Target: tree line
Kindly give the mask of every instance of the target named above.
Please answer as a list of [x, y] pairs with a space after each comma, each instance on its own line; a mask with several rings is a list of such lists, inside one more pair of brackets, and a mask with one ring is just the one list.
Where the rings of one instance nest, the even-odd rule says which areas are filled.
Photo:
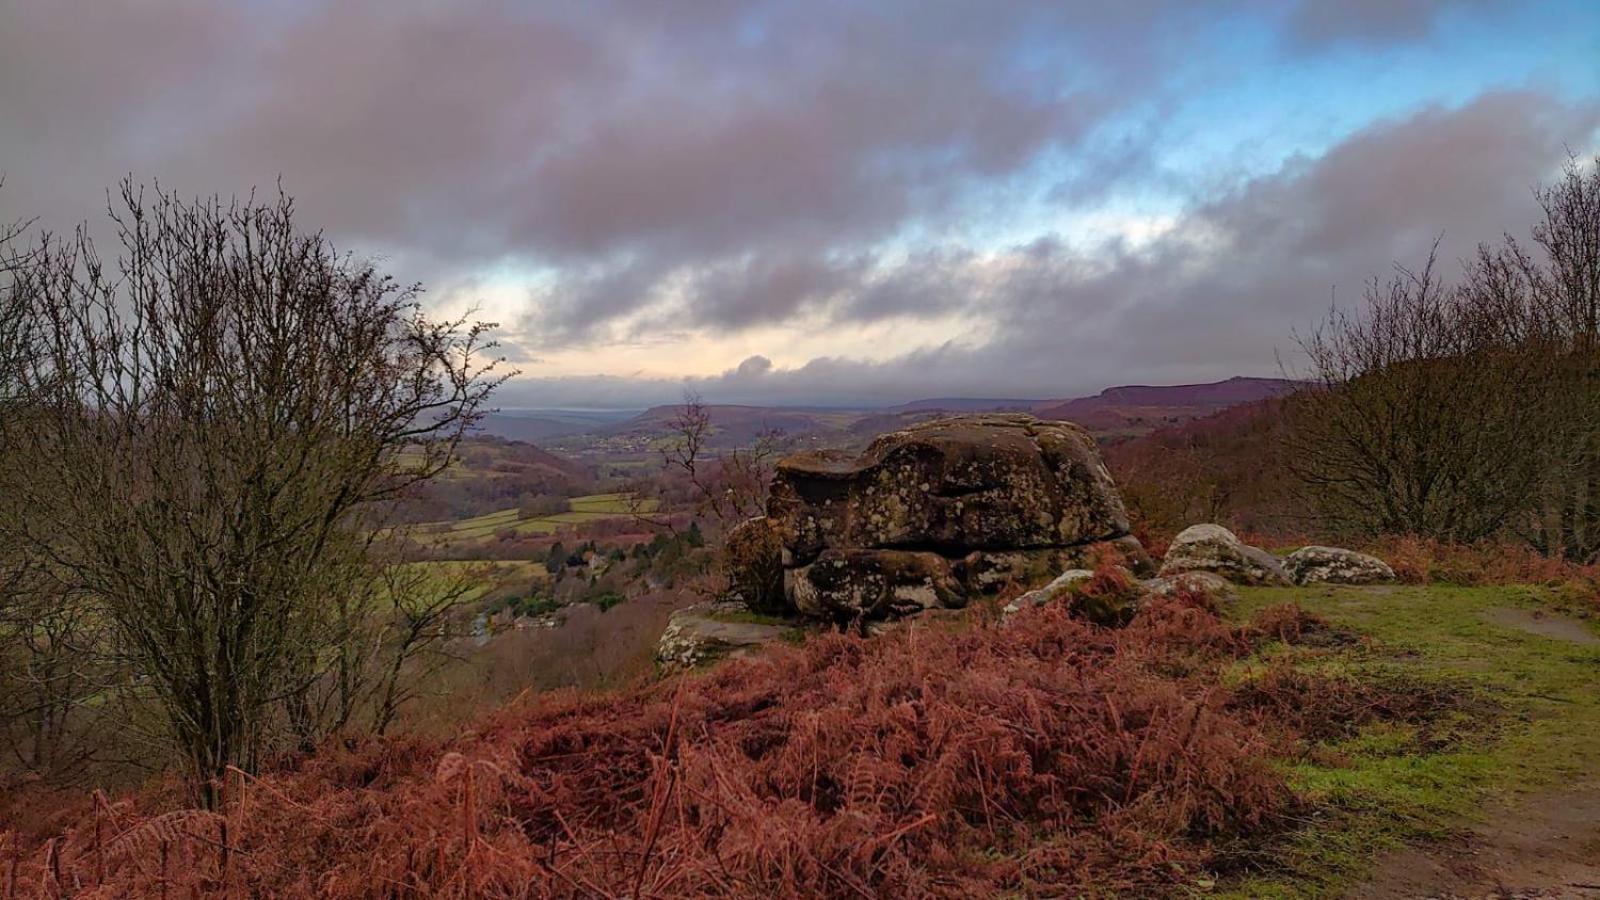
[[0, 617], [0, 732], [9, 751], [0, 775], [67, 779], [98, 763], [178, 762], [191, 774], [201, 801], [209, 802], [231, 766], [249, 770], [271, 755], [310, 749], [337, 733], [388, 728], [448, 632], [465, 587], [399, 563], [391, 517], [397, 505], [443, 470], [499, 380], [486, 323], [429, 318], [419, 306], [420, 291], [337, 249], [323, 234], [298, 228], [291, 198], [192, 199], [127, 181], [109, 198], [105, 228], [116, 251], [105, 255], [86, 224], [63, 236], [20, 223], [0, 232]]
[[1533, 190], [1538, 215], [1526, 243], [1508, 234], [1498, 243], [1480, 245], [1453, 282], [1445, 278], [1435, 252], [1415, 268], [1397, 267], [1392, 278], [1370, 282], [1360, 311], [1336, 311], [1299, 341], [1309, 361], [1308, 387], [1286, 404], [1286, 461], [1324, 520], [1349, 532], [1412, 534], [1460, 543], [1496, 538], [1522, 539], [1548, 555], [1583, 563], [1600, 562], [1600, 157], [1586, 164], [1574, 156], [1554, 181]]

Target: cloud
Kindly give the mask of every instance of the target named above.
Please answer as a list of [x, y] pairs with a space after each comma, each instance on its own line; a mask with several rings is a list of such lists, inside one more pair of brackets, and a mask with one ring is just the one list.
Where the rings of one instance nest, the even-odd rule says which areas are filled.
[[[1496, 92], [1457, 108], [1429, 107], [1406, 118], [1374, 124], [1313, 159], [1301, 158], [1192, 209], [1158, 237], [1140, 247], [1110, 246], [1091, 254], [1058, 241], [1039, 240], [994, 254], [931, 254], [865, 270], [855, 283], [832, 285], [844, 317], [886, 285], [898, 286], [903, 297], [939, 296], [938, 285], [958, 285], [953, 293], [994, 324], [993, 338], [981, 343], [945, 343], [880, 361], [826, 357], [784, 369], [759, 356], [728, 372], [702, 379], [634, 382], [632, 394], [614, 382], [609, 394], [667, 403], [686, 386], [721, 402], [892, 403], [943, 392], [954, 384], [967, 396], [1054, 397], [1087, 392], [1117, 381], [1198, 381], [1240, 374], [1277, 375], [1280, 353], [1293, 357], [1292, 333], [1324, 315], [1333, 291], [1344, 305], [1356, 302], [1364, 281], [1398, 262], [1417, 264], [1442, 233], [1444, 261], [1465, 257], [1476, 243], [1527, 230], [1536, 211], [1530, 189], [1556, 172], [1570, 147], [1595, 147], [1600, 106], [1567, 103], [1533, 92]], [[565, 396], [561, 383], [531, 381], [516, 388], [522, 401]]]
[[[1399, 118], [1275, 145], [1264, 166], [1235, 167], [1223, 122], [1173, 124], [1219, 84], [1249, 87], [1237, 118], [1275, 120], [1324, 102], [1274, 85], [1303, 60], [1351, 66], [1350, 80], [1403, 67], [1399, 54], [1440, 34], [1447, 19], [1491, 25], [1511, 6], [1501, 0], [1336, 0], [1113, 3], [711, 0], [548, 3], [357, 0], [242, 4], [177, 0], [100, 4], [93, 16], [54, 0], [15, 0], [0, 8], [0, 166], [7, 179], [0, 220], [36, 214], [58, 229], [98, 212], [104, 187], [129, 170], [186, 193], [229, 193], [282, 178], [304, 217], [346, 246], [385, 258], [399, 276], [440, 286], [429, 298], [452, 311], [483, 295], [510, 355], [533, 371], [566, 370], [510, 389], [524, 406], [540, 395], [575, 404], [679, 395], [682, 379], [571, 375], [586, 354], [642, 346], [682, 370], [690, 348], [716, 344], [690, 381], [709, 397], [891, 399], [926, 393], [1064, 394], [1122, 380], [1186, 379], [1268, 370], [1288, 331], [1395, 259], [1413, 258], [1443, 229], [1452, 251], [1527, 220], [1527, 188], [1546, 176], [1565, 144], [1586, 147], [1596, 121], [1593, 106], [1552, 91], [1493, 92], [1453, 107], [1394, 101]], [[1415, 89], [1459, 98], [1479, 89], [1444, 79]], [[1327, 119], [1364, 121], [1359, 103], [1342, 94]], [[1237, 184], [1208, 165], [1254, 175]]]

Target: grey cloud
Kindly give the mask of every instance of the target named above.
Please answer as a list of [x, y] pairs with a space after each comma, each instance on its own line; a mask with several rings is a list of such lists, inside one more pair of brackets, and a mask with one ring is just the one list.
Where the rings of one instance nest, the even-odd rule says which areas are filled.
[[[36, 213], [58, 228], [97, 211], [104, 187], [130, 169], [185, 192], [226, 193], [282, 177], [306, 216], [342, 242], [397, 261], [397, 274], [470, 291], [471, 275], [493, 265], [541, 270], [525, 320], [504, 323], [516, 357], [528, 359], [551, 345], [690, 329], [731, 332], [801, 319], [853, 323], [966, 314], [993, 326], [993, 343], [918, 349], [886, 365], [827, 358], [793, 369], [754, 364], [695, 383], [747, 397], [922, 393], [937, 383], [971, 393], [1064, 393], [1127, 376], [1188, 378], [1272, 368], [1272, 349], [1325, 306], [1331, 285], [1350, 297], [1366, 275], [1415, 254], [1445, 228], [1452, 253], [1526, 220], [1528, 187], [1545, 176], [1564, 145], [1590, 141], [1596, 112], [1535, 93], [1507, 93], [1366, 128], [1328, 153], [1198, 202], [1171, 235], [1144, 246], [1111, 245], [1086, 255], [1048, 237], [994, 256], [953, 238], [977, 205], [1004, 207], [1007, 186], [1043, 159], [1077, 159], [1055, 196], [1063, 204], [1097, 200], [1124, 184], [1148, 185], [1165, 103], [1182, 102], [1167, 70], [1217, 16], [1239, 15], [1273, 28], [1290, 55], [1409, 40], [1431, 33], [1447, 9], [1482, 13], [1502, 0], [1357, 0], [1083, 3], [767, 2], [763, 0], [458, 4], [427, 0], [231, 4], [176, 0], [97, 4], [92, 14], [56, 0], [14, 0], [0, 7], [0, 171], [8, 176], [0, 220]], [[608, 378], [527, 384], [524, 392], [593, 390], [595, 398], [680, 391], [682, 383]], [[1130, 109], [1150, 121], [1130, 136], [1100, 129]]]
[[[656, 295], [644, 282], [779, 251], [820, 255], [871, 244], [942, 212], [986, 182], [1015, 174], [1047, 150], [1073, 146], [1107, 115], [1135, 101], [1161, 77], [1155, 49], [1201, 15], [1181, 0], [1124, 5], [997, 4], [706, 2], [557, 4], [385, 2], [226, 4], [181, 0], [98, 4], [94, 16], [49, 0], [19, 0], [0, 10], [0, 164], [12, 177], [6, 203], [62, 227], [96, 211], [103, 187], [130, 169], [184, 192], [225, 194], [282, 177], [306, 216], [347, 244], [403, 259], [413, 275], [436, 281], [506, 259], [558, 266], [578, 283], [549, 301], [547, 330], [577, 338], [594, 324], [631, 312]], [[728, 324], [765, 319], [731, 309]]]
[[[1113, 246], [1089, 258], [1059, 242], [1044, 239], [1016, 248], [997, 260], [968, 256], [909, 260], [887, 277], [906, 283], [953, 280], [985, 286], [969, 292], [970, 301], [997, 329], [995, 340], [979, 345], [949, 343], [881, 362], [824, 358], [790, 369], [755, 364], [710, 378], [670, 383], [679, 392], [686, 383], [714, 402], [888, 403], [954, 390], [970, 396], [1071, 396], [1125, 380], [1182, 382], [1279, 373], [1279, 353], [1293, 360], [1292, 332], [1325, 314], [1332, 288], [1344, 304], [1355, 303], [1365, 280], [1399, 262], [1416, 263], [1443, 229], [1447, 264], [1506, 231], [1524, 232], [1535, 211], [1530, 189], [1555, 171], [1570, 148], [1597, 148], [1600, 109], [1593, 104], [1569, 105], [1537, 93], [1509, 92], [1486, 95], [1458, 109], [1433, 108], [1358, 132], [1320, 158], [1299, 160], [1196, 208], [1166, 236], [1144, 247]], [[634, 395], [672, 402], [663, 382], [635, 381]], [[530, 397], [559, 386], [533, 380], [516, 389]], [[846, 292], [870, 295], [871, 278]], [[611, 384], [612, 396], [626, 394], [626, 385]]]

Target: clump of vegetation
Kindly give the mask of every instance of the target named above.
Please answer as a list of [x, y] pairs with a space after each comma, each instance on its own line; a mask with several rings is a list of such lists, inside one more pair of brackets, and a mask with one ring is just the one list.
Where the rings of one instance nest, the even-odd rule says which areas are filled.
[[1552, 558], [1525, 544], [1502, 541], [1482, 541], [1471, 544], [1448, 543], [1433, 539], [1406, 536], [1384, 540], [1375, 548], [1390, 564], [1401, 581], [1414, 584], [1439, 583], [1467, 586], [1487, 585], [1538, 584], [1549, 585], [1600, 578], [1600, 565], [1581, 565], [1559, 558]]
[[[1204, 598], [1181, 595], [1151, 605], [1123, 629], [1097, 628], [1057, 606], [1025, 611], [1011, 626], [903, 630], [879, 639], [832, 633], [700, 676], [608, 695], [552, 694], [493, 716], [469, 736], [447, 743], [392, 741], [319, 755], [296, 770], [257, 779], [230, 772], [229, 803], [215, 819], [102, 808], [22, 864], [22, 883], [42, 885], [57, 877], [134, 892], [205, 884], [261, 893], [384, 896], [398, 890], [446, 896], [672, 894], [975, 895], [1151, 890], [1187, 880], [1217, 862], [1216, 850], [1239, 836], [1271, 832], [1297, 801], [1271, 758], [1285, 746], [1272, 709], [1216, 687], [1218, 672], [1259, 645], [1261, 630], [1222, 623]], [[104, 835], [153, 835], [139, 854], [112, 852]], [[1180, 649], [1195, 663], [1176, 673], [1167, 664]], [[219, 852], [216, 836], [225, 820], [229, 852]], [[1294, 710], [1299, 731], [1314, 708]], [[165, 845], [163, 872], [151, 847]]]
[[75, 674], [0, 682], [26, 695], [0, 697], [0, 726], [9, 737], [45, 718], [49, 726], [22, 764], [40, 776], [62, 772], [61, 742], [84, 731], [65, 720], [85, 708], [134, 707], [118, 724], [182, 761], [206, 803], [228, 771], [294, 747], [306, 752], [355, 723], [381, 732], [409, 691], [401, 681], [446, 633], [465, 588], [411, 576], [388, 551], [386, 518], [396, 502], [443, 471], [498, 380], [484, 354], [485, 325], [425, 317], [416, 292], [295, 226], [291, 200], [189, 201], [127, 182], [110, 215], [122, 252], [108, 265], [83, 228], [70, 238], [42, 235], [27, 256], [7, 263], [0, 442], [9, 462], [0, 473], [0, 543], [29, 561], [27, 588], [0, 618], [0, 670]]

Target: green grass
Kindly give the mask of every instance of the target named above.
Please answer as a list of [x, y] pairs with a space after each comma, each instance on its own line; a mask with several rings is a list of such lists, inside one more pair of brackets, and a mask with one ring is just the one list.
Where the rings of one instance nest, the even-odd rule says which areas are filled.
[[[516, 509], [507, 509], [476, 517], [454, 521], [427, 523], [415, 527], [410, 534], [419, 542], [432, 545], [469, 543], [493, 539], [499, 533], [508, 530], [520, 535], [555, 533], [562, 529], [597, 521], [627, 517], [635, 514], [630, 495], [625, 493], [606, 493], [571, 498], [567, 512], [535, 517], [525, 517]], [[656, 509], [656, 500], [644, 500], [637, 512], [650, 512]]]
[[1497, 607], [1536, 609], [1548, 598], [1535, 588], [1331, 588], [1257, 589], [1243, 591], [1238, 613], [1242, 618], [1266, 606], [1292, 600], [1336, 623], [1376, 639], [1372, 647], [1320, 659], [1318, 665], [1346, 666], [1355, 674], [1400, 674], [1466, 686], [1497, 704], [1504, 712], [1458, 723], [1464, 736], [1436, 753], [1421, 748], [1406, 727], [1384, 726], [1328, 747], [1341, 757], [1337, 765], [1294, 764], [1288, 771], [1291, 782], [1319, 811], [1312, 821], [1274, 846], [1272, 873], [1227, 886], [1226, 896], [1257, 898], [1335, 895], [1369, 869], [1384, 851], [1442, 836], [1478, 820], [1486, 803], [1600, 774], [1600, 650], [1488, 622], [1485, 612]]

